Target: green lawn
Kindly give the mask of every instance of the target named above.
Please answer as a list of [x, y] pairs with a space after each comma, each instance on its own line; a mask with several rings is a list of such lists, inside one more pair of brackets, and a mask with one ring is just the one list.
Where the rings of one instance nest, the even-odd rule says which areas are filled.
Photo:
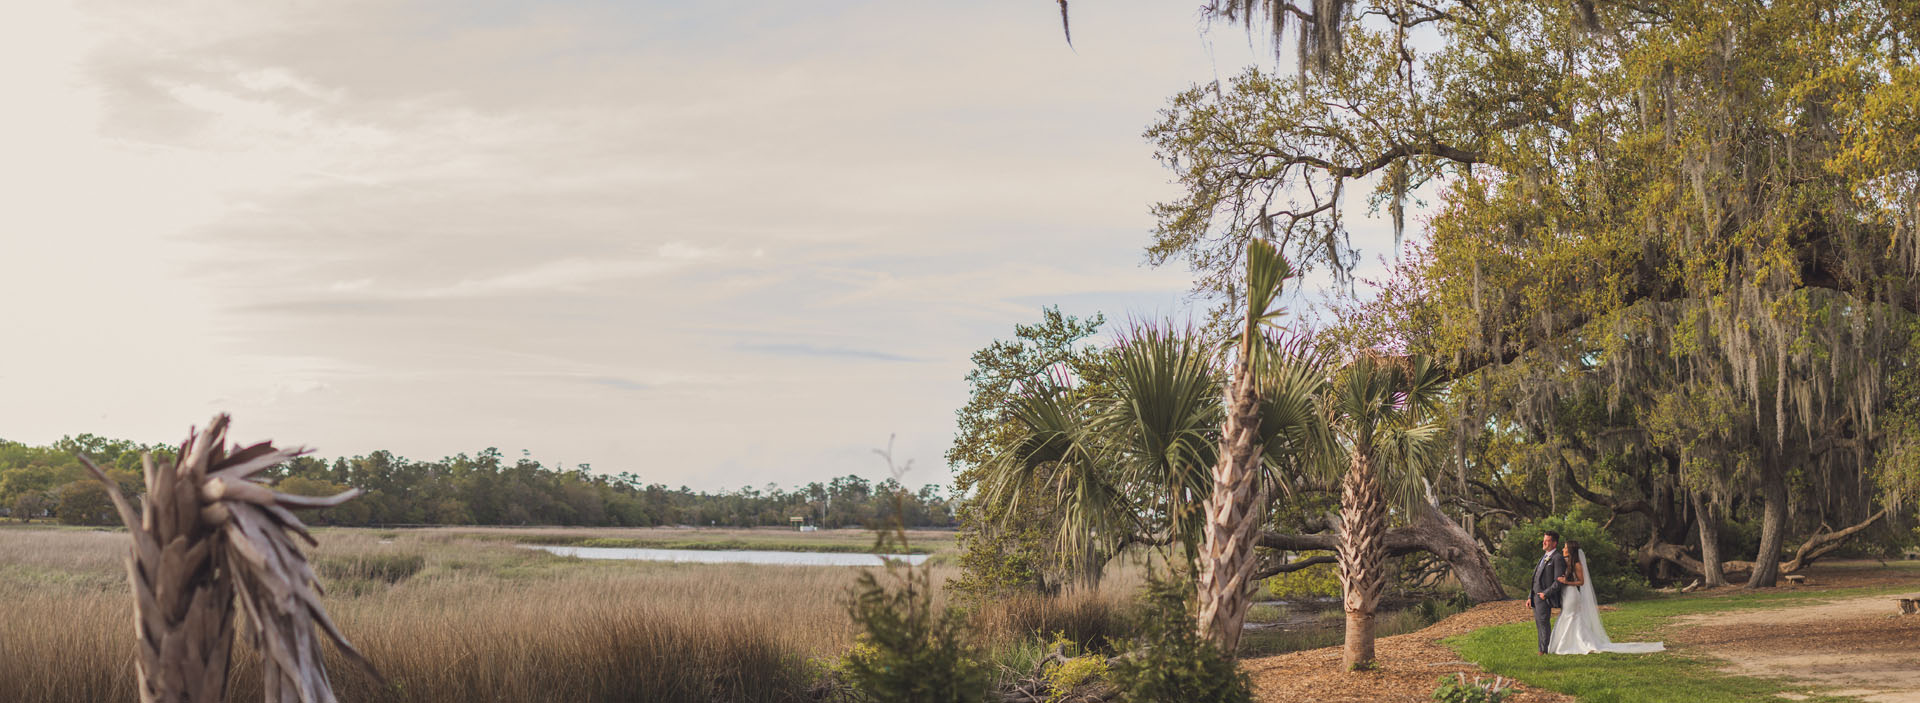
[[[1535, 686], [1574, 695], [1584, 703], [1684, 702], [1689, 703], [1743, 703], [1751, 701], [1853, 701], [1858, 699], [1820, 695], [1820, 689], [1788, 680], [1734, 676], [1718, 672], [1711, 658], [1691, 654], [1684, 648], [1656, 654], [1597, 654], [1581, 656], [1542, 656], [1534, 654], [1536, 635], [1531, 622], [1490, 627], [1443, 641], [1467, 659], [1492, 672]], [[1822, 591], [1782, 591], [1699, 597], [1666, 597], [1620, 603], [1617, 611], [1602, 613], [1608, 634], [1615, 641], [1655, 641], [1673, 617], [1725, 611], [1787, 607], [1849, 597], [1911, 591], [1911, 585]], [[1783, 699], [1781, 692], [1810, 696], [1804, 699]]]

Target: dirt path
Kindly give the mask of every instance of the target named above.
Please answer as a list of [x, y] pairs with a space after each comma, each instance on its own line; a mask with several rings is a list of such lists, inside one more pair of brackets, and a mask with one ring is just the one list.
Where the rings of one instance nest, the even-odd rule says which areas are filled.
[[1897, 597], [1920, 598], [1920, 591], [1904, 594], [1846, 598], [1809, 606], [1687, 617], [1668, 639], [1727, 662], [1724, 670], [1741, 675], [1796, 678], [1835, 688], [1833, 694], [1854, 696], [1877, 703], [1920, 703], [1920, 615], [1899, 615]]
[[[1777, 609], [1749, 610], [1681, 618], [1661, 636], [1670, 646], [1725, 661], [1728, 674], [1794, 678], [1833, 688], [1832, 694], [1853, 696], [1876, 703], [1920, 703], [1920, 615], [1898, 615], [1897, 594], [1847, 598]], [[1246, 660], [1242, 663], [1253, 679], [1257, 699], [1265, 703], [1393, 701], [1427, 701], [1442, 675], [1459, 672], [1491, 678], [1438, 641], [1487, 626], [1530, 620], [1530, 613], [1511, 602], [1482, 604], [1419, 631], [1377, 641], [1380, 671], [1351, 674], [1340, 672], [1341, 648], [1333, 647]], [[1904, 597], [1920, 597], [1920, 570], [1876, 568], [1853, 565], [1819, 565], [1805, 573], [1813, 585], [1787, 588], [1816, 592], [1848, 587], [1911, 586], [1917, 590]], [[1517, 685], [1514, 703], [1574, 701], [1564, 694]], [[1738, 586], [1695, 595], [1705, 597], [1737, 593]]]
[[[1382, 668], [1377, 671], [1347, 674], [1340, 671], [1341, 647], [1309, 650], [1243, 661], [1253, 681], [1257, 700], [1266, 703], [1428, 701], [1440, 677], [1452, 672], [1493, 678], [1471, 663], [1459, 660], [1458, 655], [1438, 640], [1493, 625], [1530, 621], [1531, 614], [1512, 601], [1483, 604], [1412, 633], [1377, 640], [1376, 654]], [[1559, 693], [1517, 686], [1520, 694], [1507, 700], [1513, 703], [1571, 702], [1575, 699]]]

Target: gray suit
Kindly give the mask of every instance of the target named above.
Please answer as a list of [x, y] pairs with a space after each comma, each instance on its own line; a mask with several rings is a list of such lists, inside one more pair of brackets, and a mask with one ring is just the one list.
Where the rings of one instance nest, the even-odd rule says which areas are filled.
[[[1556, 579], [1566, 576], [1568, 570], [1560, 550], [1557, 548], [1543, 556], [1536, 565], [1528, 596], [1529, 603], [1533, 610], [1538, 634], [1538, 652], [1547, 652], [1551, 631], [1551, 610], [1561, 606], [1561, 594], [1565, 586]], [[1534, 595], [1542, 592], [1547, 597], [1543, 600]]]

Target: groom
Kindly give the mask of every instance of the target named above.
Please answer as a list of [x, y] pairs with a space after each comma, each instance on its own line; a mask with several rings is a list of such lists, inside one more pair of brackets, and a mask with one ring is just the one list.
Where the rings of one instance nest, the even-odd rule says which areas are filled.
[[1538, 634], [1538, 655], [1547, 653], [1551, 631], [1550, 617], [1552, 609], [1560, 606], [1563, 584], [1557, 579], [1567, 574], [1567, 567], [1558, 547], [1559, 535], [1553, 531], [1546, 531], [1542, 537], [1542, 547], [1545, 552], [1534, 570], [1528, 603], [1532, 609]]

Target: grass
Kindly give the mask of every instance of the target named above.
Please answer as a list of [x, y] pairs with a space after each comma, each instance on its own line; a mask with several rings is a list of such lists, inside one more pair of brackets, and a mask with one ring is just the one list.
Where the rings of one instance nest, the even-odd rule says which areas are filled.
[[[326, 604], [343, 630], [394, 685], [387, 689], [335, 657], [327, 662], [342, 700], [371, 703], [529, 702], [555, 700], [614, 703], [645, 701], [803, 701], [821, 664], [847, 650], [855, 634], [841, 600], [861, 570], [847, 567], [806, 567], [581, 560], [515, 547], [514, 540], [453, 530], [369, 530], [340, 528], [324, 530], [313, 560], [327, 590]], [[122, 561], [128, 544], [126, 532], [61, 529], [0, 529], [0, 680], [7, 703], [134, 702], [132, 609]], [[1119, 565], [1100, 591], [1049, 598], [1017, 598], [988, 602], [974, 614], [983, 641], [1006, 677], [1030, 670], [1037, 646], [1058, 631], [1087, 644], [1122, 637], [1120, 619], [1142, 580], [1137, 565]], [[236, 653], [233, 689], [238, 701], [258, 696], [260, 673], [244, 646]], [[642, 538], [630, 531], [502, 530], [515, 533], [570, 532], [590, 537]], [[936, 564], [932, 581], [938, 586], [958, 569]], [[862, 535], [830, 534], [827, 543], [855, 544]], [[702, 538], [739, 539], [719, 532]]]
[[[458, 538], [556, 546], [712, 550], [805, 551], [844, 553], [872, 553], [874, 545], [873, 532], [857, 529], [824, 530], [804, 533], [788, 529], [702, 528], [628, 528], [604, 529], [538, 528], [427, 528], [422, 533]], [[910, 554], [935, 554], [953, 549], [956, 533], [948, 530], [911, 530], [909, 534]]]
[[[1594, 654], [1582, 656], [1539, 656], [1534, 654], [1536, 634], [1530, 621], [1487, 628], [1444, 640], [1465, 658], [1496, 674], [1576, 696], [1585, 703], [1657, 701], [1716, 703], [1745, 703], [1751, 701], [1851, 701], [1856, 699], [1821, 695], [1819, 689], [1783, 679], [1737, 676], [1719, 672], [1713, 660], [1688, 655], [1684, 650], [1650, 654]], [[1810, 592], [1783, 591], [1700, 597], [1667, 597], [1620, 603], [1618, 610], [1602, 614], [1610, 637], [1617, 641], [1650, 641], [1660, 639], [1660, 633], [1674, 617], [1737, 610], [1789, 607], [1838, 598], [1911, 590], [1910, 586], [1844, 589]], [[1782, 693], [1805, 697], [1788, 699]]]

